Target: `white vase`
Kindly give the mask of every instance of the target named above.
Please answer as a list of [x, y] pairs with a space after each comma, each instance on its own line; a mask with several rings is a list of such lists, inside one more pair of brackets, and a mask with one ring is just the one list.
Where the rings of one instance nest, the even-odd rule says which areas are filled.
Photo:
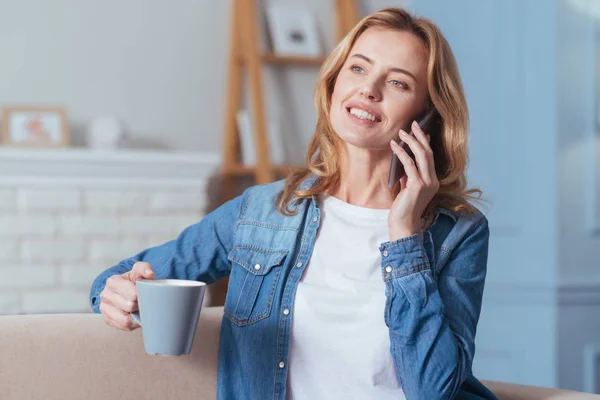
[[124, 129], [122, 123], [117, 118], [110, 116], [95, 117], [87, 126], [86, 137], [88, 147], [95, 149], [113, 149], [118, 148], [120, 143], [124, 136]]

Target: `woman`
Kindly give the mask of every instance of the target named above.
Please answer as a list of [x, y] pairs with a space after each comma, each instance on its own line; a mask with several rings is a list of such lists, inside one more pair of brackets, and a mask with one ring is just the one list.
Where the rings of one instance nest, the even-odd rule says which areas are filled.
[[[471, 373], [476, 326], [479, 316], [486, 271], [489, 231], [486, 218], [466, 201], [479, 191], [465, 189], [468, 113], [456, 64], [449, 46], [436, 26], [426, 19], [414, 18], [404, 10], [389, 8], [365, 17], [330, 54], [321, 71], [316, 90], [317, 126], [307, 154], [308, 169], [291, 175], [286, 181], [252, 187], [182, 232], [176, 240], [144, 251], [103, 272], [92, 285], [91, 300], [94, 311], [102, 313], [107, 324], [124, 331], [138, 328], [128, 313], [137, 309], [135, 279], [160, 277], [200, 280], [210, 283], [229, 275], [230, 280], [221, 332], [218, 398], [285, 399], [398, 399], [495, 398]], [[392, 190], [388, 187], [388, 171], [394, 153], [406, 172]], [[412, 121], [432, 111], [437, 118], [426, 131]], [[415, 162], [398, 143], [403, 141], [414, 154]]]

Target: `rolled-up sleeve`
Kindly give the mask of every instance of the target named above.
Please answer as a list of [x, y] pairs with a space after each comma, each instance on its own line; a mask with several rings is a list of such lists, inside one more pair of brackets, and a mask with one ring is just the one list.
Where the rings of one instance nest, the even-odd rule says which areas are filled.
[[380, 247], [382, 255], [382, 272], [386, 285], [386, 298], [385, 321], [389, 328], [392, 355], [398, 380], [408, 399], [452, 399], [470, 374], [475, 350], [474, 340], [481, 307], [488, 255], [489, 231], [487, 219], [482, 216], [470, 228], [453, 249], [441, 248], [449, 253], [447, 261], [435, 280], [424, 245], [424, 235], [420, 233], [392, 242], [383, 243]]

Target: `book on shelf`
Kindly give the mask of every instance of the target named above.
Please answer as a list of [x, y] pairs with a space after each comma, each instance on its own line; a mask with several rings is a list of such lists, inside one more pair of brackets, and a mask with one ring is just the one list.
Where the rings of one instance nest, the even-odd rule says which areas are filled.
[[[254, 127], [250, 112], [246, 109], [240, 109], [237, 113], [236, 118], [238, 130], [240, 136], [241, 152], [241, 161], [242, 165], [250, 167], [256, 165], [256, 155]], [[281, 165], [285, 164], [285, 156], [284, 145], [282, 136], [281, 125], [276, 118], [269, 118], [267, 126], [267, 132], [270, 158], [273, 165]]]

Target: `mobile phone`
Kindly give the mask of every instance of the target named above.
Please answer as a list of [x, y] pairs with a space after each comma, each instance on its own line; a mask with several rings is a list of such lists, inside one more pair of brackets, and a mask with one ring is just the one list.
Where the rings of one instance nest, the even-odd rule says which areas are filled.
[[[396, 184], [405, 174], [404, 166], [394, 152], [392, 154], [392, 160], [390, 166], [388, 181], [388, 187], [393, 188]], [[417, 122], [423, 131], [430, 135], [434, 133], [431, 130], [438, 111], [433, 106], [431, 108], [424, 117]], [[399, 143], [412, 159], [415, 161], [415, 157], [407, 144], [400, 140]], [[408, 135], [415, 136], [411, 129]]]

